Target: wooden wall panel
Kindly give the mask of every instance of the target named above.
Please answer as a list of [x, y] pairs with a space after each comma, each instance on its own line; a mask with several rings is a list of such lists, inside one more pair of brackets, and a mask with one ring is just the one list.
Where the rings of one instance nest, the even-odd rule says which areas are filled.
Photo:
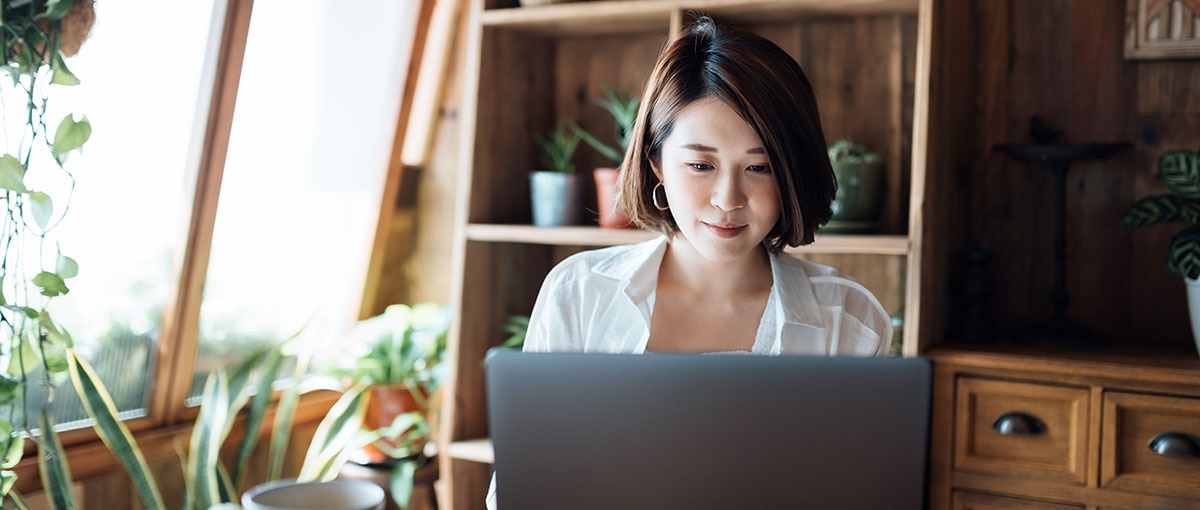
[[1186, 316], [1183, 283], [1163, 269], [1166, 242], [1181, 225], [1156, 227], [1130, 232], [1117, 225], [1126, 207], [1142, 195], [1166, 191], [1154, 178], [1157, 155], [1174, 148], [1200, 148], [1200, 100], [1194, 92], [1200, 84], [1200, 61], [1124, 61], [1122, 53], [1123, 0], [976, 0], [978, 44], [977, 158], [970, 177], [970, 236], [958, 243], [964, 247], [973, 243], [995, 253], [990, 269], [997, 282], [994, 299], [996, 323], [1013, 330], [1049, 317], [1053, 275], [1053, 179], [1049, 172], [990, 151], [997, 142], [1030, 142], [1028, 121], [1035, 114], [1063, 132], [1063, 142], [1136, 142], [1134, 148], [1105, 161], [1073, 163], [1067, 181], [1068, 314], [1080, 323], [1107, 336], [1118, 345], [1150, 345], [1187, 348], [1190, 332]]

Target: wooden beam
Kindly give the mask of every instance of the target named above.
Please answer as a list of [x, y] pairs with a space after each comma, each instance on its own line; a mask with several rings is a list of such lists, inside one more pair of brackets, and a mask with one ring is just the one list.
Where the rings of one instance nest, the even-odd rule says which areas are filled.
[[[377, 303], [376, 297], [382, 284], [382, 277], [388, 253], [388, 241], [393, 231], [392, 223], [395, 212], [405, 166], [403, 155], [405, 143], [415, 96], [416, 83], [421, 73], [428, 34], [436, 0], [421, 0], [418, 12], [410, 58], [394, 135], [391, 154], [384, 183], [374, 241], [368, 264], [358, 318], [364, 319], [382, 312], [386, 304]], [[441, 0], [451, 2], [459, 0]]]
[[191, 212], [183, 246], [177, 251], [183, 255], [176, 269], [178, 286], [164, 308], [162, 332], [158, 346], [158, 368], [150, 398], [150, 413], [153, 421], [164, 426], [179, 423], [191, 385], [196, 356], [199, 318], [217, 208], [253, 4], [253, 0], [225, 0], [215, 2], [212, 33], [204, 67], [203, 93], [199, 101], [188, 164], [188, 178], [196, 183], [190, 205], [182, 208]]

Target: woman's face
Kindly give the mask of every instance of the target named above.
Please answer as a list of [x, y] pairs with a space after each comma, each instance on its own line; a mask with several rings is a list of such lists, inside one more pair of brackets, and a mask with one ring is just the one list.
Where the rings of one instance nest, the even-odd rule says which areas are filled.
[[704, 257], [715, 262], [730, 262], [755, 252], [781, 215], [780, 197], [771, 165], [762, 142], [752, 128], [731, 107], [714, 98], [703, 98], [680, 110], [670, 135], [663, 143], [660, 160], [654, 169], [662, 181], [671, 213], [683, 237]]

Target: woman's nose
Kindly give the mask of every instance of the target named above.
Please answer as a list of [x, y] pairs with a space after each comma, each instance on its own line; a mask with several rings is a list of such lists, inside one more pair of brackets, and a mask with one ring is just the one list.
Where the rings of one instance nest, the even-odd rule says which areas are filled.
[[746, 198], [741, 185], [737, 177], [736, 172], [722, 172], [722, 175], [718, 178], [713, 191], [711, 201], [712, 205], [722, 210], [727, 211], [734, 210], [745, 206]]

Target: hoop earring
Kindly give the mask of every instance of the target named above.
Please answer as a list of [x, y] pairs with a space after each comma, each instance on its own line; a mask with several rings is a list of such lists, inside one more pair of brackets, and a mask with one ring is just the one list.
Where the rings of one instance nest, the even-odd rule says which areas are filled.
[[660, 189], [663, 189], [663, 202], [666, 202], [665, 185], [660, 181], [652, 190], [652, 202], [656, 209], [660, 211], [665, 211], [669, 209], [669, 204], [665, 205], [660, 203], [657, 191]]

